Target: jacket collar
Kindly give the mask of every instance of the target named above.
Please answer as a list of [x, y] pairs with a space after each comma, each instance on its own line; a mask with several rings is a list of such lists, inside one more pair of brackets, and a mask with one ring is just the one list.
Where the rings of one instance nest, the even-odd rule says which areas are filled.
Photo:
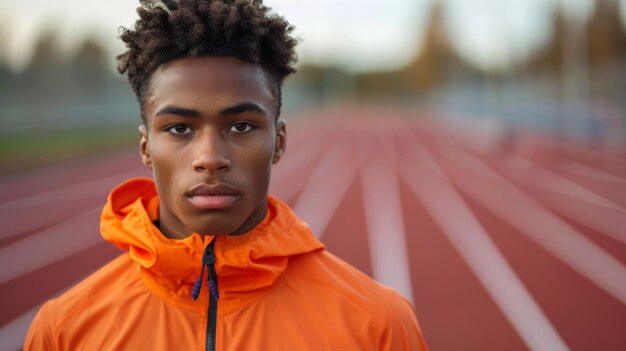
[[[194, 283], [200, 273], [203, 251], [214, 236], [194, 234], [184, 239], [170, 239], [164, 236], [152, 222], [158, 220], [158, 198], [153, 180], [147, 178], [134, 178], [123, 183], [112, 191], [101, 215], [101, 233], [105, 240], [122, 249], [128, 251], [131, 259], [138, 265], [140, 273], [150, 289], [165, 300], [190, 309], [205, 308], [208, 300], [207, 287], [203, 286], [203, 291], [198, 301], [191, 301], [191, 291]], [[268, 213], [263, 221], [247, 233], [236, 236], [220, 235], [215, 237], [214, 249], [216, 260], [215, 267], [219, 283], [221, 311], [225, 313], [259, 297], [275, 282], [286, 268], [289, 257], [323, 249], [323, 245], [312, 234], [308, 226], [294, 215], [288, 206], [276, 198], [268, 196]]]

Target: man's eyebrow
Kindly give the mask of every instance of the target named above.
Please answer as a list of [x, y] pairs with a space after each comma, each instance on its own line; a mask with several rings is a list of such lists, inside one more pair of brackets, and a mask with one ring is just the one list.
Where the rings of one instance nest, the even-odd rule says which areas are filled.
[[191, 109], [185, 108], [169, 105], [168, 105], [156, 112], [155, 116], [164, 115], [177, 115], [185, 117], [198, 117], [202, 114], [199, 111]]
[[[266, 112], [263, 108], [256, 104], [251, 102], [246, 102], [238, 104], [222, 109], [219, 113], [220, 116], [230, 115], [234, 115], [246, 112], [255, 112], [266, 116]], [[156, 112], [155, 116], [164, 115], [176, 115], [186, 117], [201, 117], [201, 112], [197, 110], [169, 105], [168, 105]]]
[[256, 112], [266, 116], [266, 112], [263, 108], [256, 104], [251, 102], [243, 102], [245, 103], [238, 104], [224, 109], [220, 111], [219, 115], [233, 115], [242, 113], [247, 112]]

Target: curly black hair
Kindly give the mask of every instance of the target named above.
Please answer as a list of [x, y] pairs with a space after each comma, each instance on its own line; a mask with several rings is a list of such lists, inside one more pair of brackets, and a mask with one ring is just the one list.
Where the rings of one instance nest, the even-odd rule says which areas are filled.
[[135, 22], [134, 29], [120, 28], [120, 39], [125, 43], [128, 50], [116, 57], [118, 61], [118, 71], [122, 74], [127, 74], [129, 82], [139, 100], [142, 118], [145, 124], [144, 103], [151, 76], [161, 65], [180, 58], [189, 57], [218, 56], [232, 56], [246, 62], [260, 65], [271, 78], [272, 90], [278, 102], [277, 117], [280, 113], [281, 101], [281, 87], [285, 78], [296, 71], [294, 67], [296, 60], [295, 47], [298, 41], [290, 35], [294, 28], [283, 17], [270, 13], [270, 9], [262, 4], [262, 0], [140, 0], [140, 6], [137, 10], [140, 18]]

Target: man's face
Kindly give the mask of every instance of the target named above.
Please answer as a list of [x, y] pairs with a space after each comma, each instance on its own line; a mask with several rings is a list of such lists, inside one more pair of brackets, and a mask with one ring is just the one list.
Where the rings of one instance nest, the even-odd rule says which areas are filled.
[[140, 127], [141, 138], [140, 148], [144, 164], [152, 170], [160, 200], [159, 217], [161, 229], [166, 236], [177, 238], [189, 236], [193, 233], [206, 234], [241, 234], [251, 229], [265, 217], [271, 165], [279, 160], [284, 151], [286, 134], [284, 122], [276, 119], [277, 100], [272, 92], [269, 78], [262, 67], [229, 57], [180, 58], [162, 66], [153, 74], [144, 104], [147, 128]]

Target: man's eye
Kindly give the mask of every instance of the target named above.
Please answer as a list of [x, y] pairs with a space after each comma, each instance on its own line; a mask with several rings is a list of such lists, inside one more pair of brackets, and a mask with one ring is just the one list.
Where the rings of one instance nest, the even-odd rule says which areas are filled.
[[191, 134], [193, 131], [188, 126], [180, 124], [178, 124], [169, 127], [165, 130], [173, 134], [178, 135]]
[[229, 132], [238, 133], [242, 133], [247, 132], [252, 130], [252, 126], [250, 123], [246, 122], [238, 122], [233, 124], [232, 124], [229, 130]]

